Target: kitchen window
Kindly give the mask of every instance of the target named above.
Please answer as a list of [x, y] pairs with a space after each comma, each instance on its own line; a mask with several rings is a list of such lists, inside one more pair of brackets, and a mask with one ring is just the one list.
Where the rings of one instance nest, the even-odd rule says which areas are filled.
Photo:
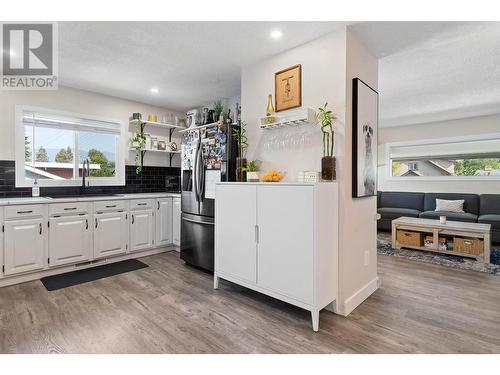
[[82, 182], [84, 161], [88, 160], [90, 164], [88, 181], [90, 186], [113, 185], [125, 185], [124, 159], [125, 155], [122, 132], [122, 127], [119, 121], [78, 114], [25, 106], [16, 106], [16, 187], [31, 187], [36, 179], [39, 186], [80, 186]]
[[500, 179], [500, 136], [496, 134], [424, 141], [420, 141], [412, 143], [408, 142], [389, 144], [387, 150], [390, 177], [400, 179], [444, 179], [448, 178], [481, 179]]

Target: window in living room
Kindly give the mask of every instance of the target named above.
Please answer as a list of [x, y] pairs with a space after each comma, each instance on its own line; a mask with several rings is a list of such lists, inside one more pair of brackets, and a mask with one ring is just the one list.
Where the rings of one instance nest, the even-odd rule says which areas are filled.
[[500, 178], [500, 137], [486, 139], [474, 139], [458, 141], [438, 141], [410, 144], [394, 144], [388, 145], [388, 153], [390, 161], [390, 167], [391, 177], [429, 177], [433, 178], [448, 177], [491, 178]]

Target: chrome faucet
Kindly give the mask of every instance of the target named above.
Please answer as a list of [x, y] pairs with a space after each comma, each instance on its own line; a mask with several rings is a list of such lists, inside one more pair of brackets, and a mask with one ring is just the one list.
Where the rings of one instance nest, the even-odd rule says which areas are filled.
[[86, 186], [86, 177], [90, 177], [90, 163], [88, 158], [84, 160], [82, 164], [82, 188], [86, 188], [84, 187], [88, 186], [88, 181]]

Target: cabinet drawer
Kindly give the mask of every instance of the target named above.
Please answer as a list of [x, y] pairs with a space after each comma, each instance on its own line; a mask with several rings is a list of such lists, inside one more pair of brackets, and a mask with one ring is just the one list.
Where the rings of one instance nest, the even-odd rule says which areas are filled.
[[9, 206], [5, 207], [5, 220], [12, 219], [17, 219], [27, 217], [43, 217], [45, 210], [44, 211], [45, 205], [20, 205], [16, 206]]
[[69, 203], [57, 203], [49, 205], [49, 216], [64, 215], [82, 213], [90, 213], [90, 202], [71, 202]]
[[150, 209], [153, 207], [154, 201], [155, 200], [147, 199], [141, 199], [137, 200], [131, 200], [130, 203], [130, 210], [141, 210]]
[[126, 205], [125, 207], [126, 202], [124, 201], [117, 200], [113, 200], [111, 201], [100, 201], [94, 202], [94, 210], [96, 213], [105, 212], [115, 211], [126, 210]]

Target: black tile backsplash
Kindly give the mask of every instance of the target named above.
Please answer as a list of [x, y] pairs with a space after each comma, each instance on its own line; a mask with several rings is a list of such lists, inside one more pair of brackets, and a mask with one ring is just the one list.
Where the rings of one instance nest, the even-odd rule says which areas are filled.
[[[84, 193], [91, 194], [112, 194], [135, 193], [146, 193], [172, 191], [178, 191], [180, 184], [180, 168], [172, 167], [158, 167], [144, 166], [141, 173], [137, 175], [135, 166], [125, 166], [126, 186], [120, 186], [87, 187]], [[31, 188], [15, 188], [15, 161], [0, 160], [0, 198], [19, 197], [31, 197]], [[40, 187], [40, 196], [71, 195], [76, 195], [81, 193], [81, 187]]]

